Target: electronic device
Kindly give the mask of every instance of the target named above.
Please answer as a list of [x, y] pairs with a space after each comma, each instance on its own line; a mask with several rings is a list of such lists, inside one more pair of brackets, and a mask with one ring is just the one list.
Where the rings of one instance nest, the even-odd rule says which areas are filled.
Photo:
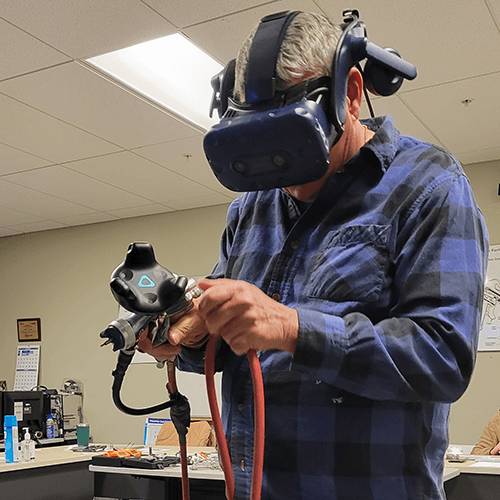
[[34, 439], [38, 440], [46, 438], [46, 430], [45, 423], [48, 414], [52, 413], [60, 434], [64, 431], [63, 410], [63, 403], [62, 396], [58, 394], [56, 389], [50, 390], [24, 391], [3, 391], [3, 415], [16, 415], [20, 433], [24, 427], [29, 427], [29, 432]]
[[384, 96], [392, 95], [399, 89], [404, 79], [414, 79], [417, 73], [415, 67], [406, 61], [393, 49], [384, 49], [367, 40], [365, 25], [359, 19], [358, 10], [344, 11], [343, 32], [338, 42], [332, 63], [331, 78], [321, 78], [301, 83], [284, 91], [275, 91], [275, 71], [279, 50], [286, 30], [293, 19], [299, 12], [283, 12], [263, 17], [255, 34], [250, 50], [245, 83], [245, 104], [233, 99], [235, 60], [230, 61], [220, 73], [212, 78], [213, 95], [210, 116], [216, 109], [221, 121], [212, 127], [204, 137], [204, 152], [215, 175], [224, 186], [233, 191], [256, 191], [303, 184], [321, 178], [328, 170], [330, 149], [340, 138], [344, 130], [346, 111], [347, 79], [350, 69], [367, 59], [363, 72], [366, 88], [373, 93]]
[[5, 391], [3, 394], [4, 415], [16, 415], [20, 432], [23, 427], [28, 427], [31, 435], [38, 438], [45, 434], [45, 423], [46, 415], [44, 412], [44, 395], [43, 391]]
[[165, 315], [161, 328], [155, 331], [152, 340], [153, 345], [157, 346], [167, 342], [167, 332], [170, 325], [192, 307], [192, 300], [199, 291], [190, 291], [188, 287], [189, 281], [186, 277], [173, 274], [156, 261], [152, 246], [146, 242], [136, 242], [129, 245], [124, 261], [113, 271], [110, 282], [110, 288], [117, 302], [131, 313], [128, 317], [113, 320], [99, 336], [109, 339], [102, 345], [113, 343], [113, 349], [133, 352], [140, 332], [151, 322], [155, 321], [160, 315]]
[[63, 402], [62, 406], [63, 410], [63, 423], [65, 435], [68, 433], [76, 433], [77, 426], [82, 420], [82, 414], [83, 398], [81, 394], [77, 394], [61, 393], [60, 396]]

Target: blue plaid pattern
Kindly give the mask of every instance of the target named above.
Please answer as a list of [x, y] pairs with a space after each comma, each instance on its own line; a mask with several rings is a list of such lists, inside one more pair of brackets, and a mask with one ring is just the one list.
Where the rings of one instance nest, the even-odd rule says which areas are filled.
[[[266, 395], [266, 445], [262, 500], [283, 499], [393, 500], [444, 499], [442, 476], [450, 403], [458, 399], [467, 387], [474, 366], [487, 255], [487, 231], [462, 168], [451, 155], [437, 147], [399, 134], [388, 116], [364, 122], [377, 133], [338, 174], [333, 175], [314, 203], [302, 207], [280, 189], [244, 194], [230, 205], [219, 261], [211, 275], [248, 281], [299, 312], [299, 336], [295, 355], [278, 351], [260, 352]], [[253, 392], [247, 359], [234, 355], [223, 342], [216, 361], [223, 372], [223, 419], [235, 474], [237, 499], [249, 499], [253, 444]], [[184, 349], [179, 361], [182, 369], [201, 371], [203, 352]]]

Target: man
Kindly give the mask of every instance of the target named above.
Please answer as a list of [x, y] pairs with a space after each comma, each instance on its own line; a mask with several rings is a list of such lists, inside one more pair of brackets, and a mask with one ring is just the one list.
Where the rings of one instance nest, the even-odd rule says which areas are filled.
[[[161, 360], [177, 354], [180, 368], [201, 372], [207, 333], [222, 336], [217, 363], [223, 370], [223, 420], [235, 475], [237, 499], [249, 498], [253, 444], [252, 384], [246, 355], [250, 348], [259, 351], [266, 396], [266, 440], [262, 499], [444, 499], [442, 476], [450, 403], [458, 399], [467, 386], [474, 366], [487, 251], [486, 228], [462, 168], [450, 154], [437, 147], [399, 134], [389, 116], [359, 121], [364, 78], [355, 67], [348, 75], [345, 130], [330, 151], [329, 171], [320, 179], [306, 184], [244, 194], [231, 204], [218, 262], [210, 278], [199, 283], [205, 292], [191, 312], [170, 328], [170, 344], [154, 349], [144, 334], [138, 346]], [[277, 88], [284, 88], [329, 73], [340, 29], [320, 15], [302, 13], [295, 17], [287, 29], [278, 61]], [[243, 100], [245, 65], [252, 34], [237, 57], [235, 97]]]

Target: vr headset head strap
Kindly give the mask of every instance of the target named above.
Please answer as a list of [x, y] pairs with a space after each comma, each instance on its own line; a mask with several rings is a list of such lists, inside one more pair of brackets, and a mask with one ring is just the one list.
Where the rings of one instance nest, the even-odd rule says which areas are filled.
[[261, 21], [253, 39], [249, 54], [249, 58], [246, 70], [245, 81], [245, 102], [250, 105], [273, 99], [275, 92], [276, 76], [276, 65], [279, 52], [286, 31], [292, 20], [301, 12], [297, 11], [284, 11], [264, 17]]

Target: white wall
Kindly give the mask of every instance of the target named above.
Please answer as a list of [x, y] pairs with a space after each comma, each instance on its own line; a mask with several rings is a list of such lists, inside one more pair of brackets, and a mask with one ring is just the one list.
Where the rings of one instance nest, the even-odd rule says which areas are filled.
[[[42, 328], [40, 384], [59, 389], [64, 378], [75, 378], [85, 383], [84, 410], [95, 440], [106, 442], [142, 442], [143, 418], [126, 416], [116, 410], [111, 400], [111, 373], [116, 363], [116, 354], [109, 348], [99, 348], [99, 333], [116, 316], [117, 306], [109, 290], [109, 277], [114, 268], [123, 260], [129, 243], [136, 241], [150, 241], [154, 247], [158, 261], [174, 272], [192, 277], [209, 273], [217, 259], [219, 239], [225, 224], [227, 205], [218, 206], [100, 224], [0, 238], [0, 274], [2, 281], [0, 292], [0, 379], [7, 379], [9, 390], [13, 387], [17, 341], [17, 318], [40, 317]], [[453, 405], [450, 421], [450, 440], [455, 443], [476, 443], [490, 416], [500, 408], [500, 352], [479, 353], [471, 385], [461, 400]], [[466, 166], [478, 204], [484, 213], [489, 231], [491, 244], [500, 244], [500, 198], [497, 191], [500, 178], [500, 161]], [[165, 400], [164, 373], [151, 365], [133, 365], [125, 378], [123, 400], [131, 406], [151, 405]], [[190, 389], [180, 387], [181, 391], [190, 397]]]
[[[450, 418], [450, 442], [457, 444], [476, 444], [489, 418], [500, 409], [500, 352], [478, 352], [476, 367], [469, 387], [460, 400], [453, 405]], [[500, 245], [500, 197], [498, 193], [500, 178], [500, 161], [469, 165], [465, 165], [465, 170], [470, 180], [477, 201], [485, 217], [490, 237], [490, 245]]]
[[[175, 273], [190, 276], [201, 276], [210, 272], [218, 257], [219, 239], [225, 225], [226, 205], [78, 227], [0, 238], [0, 275], [2, 279], [0, 291], [0, 379], [6, 379], [9, 391], [13, 389], [17, 346], [17, 318], [41, 318], [41, 350], [40, 383], [50, 388], [60, 388], [64, 378], [80, 379], [84, 384], [84, 415], [90, 424], [94, 442], [125, 443], [132, 441], [142, 444], [144, 417], [125, 416], [115, 408], [111, 399], [112, 371], [115, 367], [117, 356], [109, 346], [101, 348], [99, 334], [117, 314], [118, 307], [109, 289], [109, 278], [113, 270], [124, 258], [129, 244], [134, 241], [148, 241], [153, 245], [158, 262]], [[123, 401], [130, 406], [147, 406], [168, 400], [165, 390], [165, 370], [158, 370], [154, 364], [131, 366], [126, 374], [123, 390]], [[189, 388], [179, 387], [180, 391], [191, 397]], [[158, 416], [169, 416], [167, 410]]]

